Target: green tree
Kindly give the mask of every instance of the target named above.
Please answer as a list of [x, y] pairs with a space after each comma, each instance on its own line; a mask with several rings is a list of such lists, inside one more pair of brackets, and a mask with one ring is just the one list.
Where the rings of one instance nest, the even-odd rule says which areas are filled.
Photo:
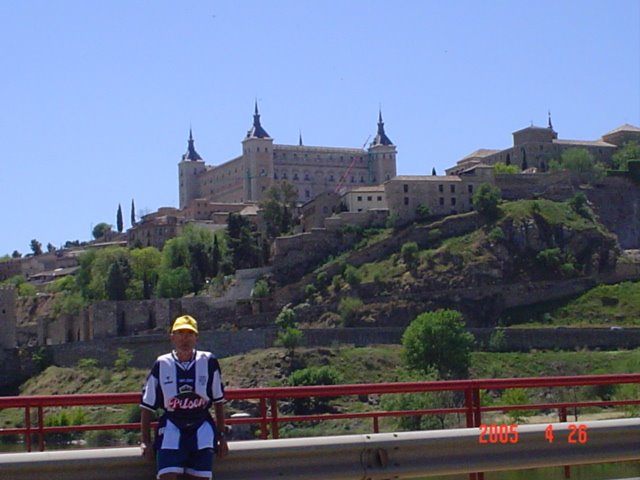
[[498, 218], [499, 210], [498, 206], [501, 198], [501, 193], [499, 188], [486, 183], [482, 183], [473, 195], [473, 206], [477, 212], [487, 218], [492, 219]]
[[233, 265], [235, 269], [250, 268], [258, 266], [261, 253], [254, 234], [255, 227], [250, 220], [243, 216], [235, 213], [231, 213], [228, 218], [227, 227], [227, 242], [231, 255]]
[[11, 258], [17, 259], [22, 257], [22, 255], [19, 251], [15, 250], [14, 250], [11, 256]]
[[111, 231], [111, 225], [107, 224], [108, 223], [101, 222], [96, 225], [93, 229], [92, 234], [94, 239], [97, 240], [102, 238], [108, 233]]
[[133, 299], [151, 299], [157, 283], [162, 260], [162, 254], [154, 247], [147, 247], [145, 248], [131, 250], [131, 266], [133, 277], [131, 287], [134, 292], [129, 297]]
[[496, 174], [516, 174], [520, 173], [520, 169], [517, 166], [513, 165], [509, 165], [501, 163], [497, 163], [495, 164], [494, 165], [494, 170]]
[[219, 244], [218, 236], [214, 234], [214, 240], [211, 258], [211, 271], [212, 277], [217, 276], [220, 270], [220, 265], [222, 258], [222, 256]]
[[292, 184], [286, 181], [282, 181], [273, 184], [265, 193], [263, 199], [259, 204], [260, 209], [262, 210], [268, 236], [273, 238], [290, 231], [294, 224], [296, 208], [296, 202], [298, 194], [296, 187]]
[[276, 318], [275, 323], [278, 328], [278, 332], [276, 340], [276, 344], [280, 345], [286, 349], [288, 355], [292, 360], [294, 357], [295, 349], [301, 342], [303, 338], [303, 334], [302, 331], [298, 329], [296, 314], [290, 304], [286, 304], [281, 310]]
[[470, 362], [470, 355], [474, 340], [472, 335], [466, 331], [464, 319], [458, 311], [441, 309], [435, 311], [423, 313], [414, 319], [405, 331], [402, 338], [403, 354], [406, 365], [411, 369], [427, 373], [433, 369], [437, 370], [441, 378], [464, 378], [468, 376], [468, 370]]
[[30, 243], [30, 247], [33, 253], [33, 255], [41, 255], [43, 252], [42, 247], [42, 243], [35, 239], [32, 239]]
[[589, 183], [604, 177], [604, 166], [594, 160], [592, 155], [585, 149], [581, 148], [571, 148], [564, 151], [561, 156], [560, 163], [561, 168], [570, 172], [574, 178], [581, 182]]
[[127, 289], [132, 276], [128, 259], [124, 257], [118, 259], [109, 265], [105, 282], [105, 292], [108, 300], [117, 301], [122, 301], [127, 299]]
[[122, 209], [120, 204], [118, 204], [116, 223], [118, 233], [122, 233], [124, 228], [123, 219]]
[[131, 202], [130, 217], [130, 223], [132, 227], [137, 224], [136, 223], [135, 204], [133, 198]]
[[632, 160], [640, 160], [640, 144], [636, 141], [630, 141], [624, 143], [622, 147], [615, 153], [612, 156], [613, 163], [615, 168], [619, 170], [628, 170], [628, 162]]
[[179, 268], [163, 270], [160, 274], [157, 286], [157, 295], [161, 298], [180, 298], [192, 290], [191, 281], [189, 270], [185, 267], [177, 267]]

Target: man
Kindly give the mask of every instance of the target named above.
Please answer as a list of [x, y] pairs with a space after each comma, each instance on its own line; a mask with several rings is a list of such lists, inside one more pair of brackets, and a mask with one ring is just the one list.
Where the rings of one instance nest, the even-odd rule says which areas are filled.
[[[224, 410], [224, 390], [219, 363], [210, 352], [196, 350], [198, 328], [196, 320], [188, 314], [177, 318], [172, 325], [170, 338], [174, 348], [173, 352], [158, 357], [148, 376], [143, 389], [141, 404], [141, 446], [144, 457], [151, 461], [156, 451], [157, 478], [161, 480], [177, 480], [179, 474], [184, 474], [186, 479], [211, 479], [214, 447], [219, 457], [228, 454], [228, 448], [224, 434], [225, 427]], [[164, 413], [160, 419], [154, 445], [151, 444], [151, 423], [153, 412], [158, 409], [163, 409]], [[215, 411], [215, 424], [208, 410], [213, 403]]]

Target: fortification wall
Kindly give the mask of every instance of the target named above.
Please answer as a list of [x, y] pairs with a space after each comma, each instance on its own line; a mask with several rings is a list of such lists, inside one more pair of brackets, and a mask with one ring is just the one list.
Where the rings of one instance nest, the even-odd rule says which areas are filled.
[[549, 172], [545, 173], [525, 174], [495, 174], [495, 184], [501, 191], [503, 200], [511, 200], [541, 198], [558, 201], [563, 201], [572, 197], [575, 191], [571, 182], [571, 175], [567, 172]]

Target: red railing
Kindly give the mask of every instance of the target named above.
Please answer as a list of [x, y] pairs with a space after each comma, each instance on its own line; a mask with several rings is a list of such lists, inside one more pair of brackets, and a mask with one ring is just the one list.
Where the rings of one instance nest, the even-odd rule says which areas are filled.
[[[227, 424], [260, 424], [261, 438], [267, 439], [270, 431], [272, 438], [279, 438], [279, 424], [287, 423], [349, 419], [372, 419], [372, 432], [378, 433], [380, 418], [423, 415], [465, 414], [467, 427], [477, 427], [482, 425], [482, 412], [529, 410], [558, 410], [559, 421], [566, 421], [568, 408], [605, 407], [631, 405], [640, 405], [640, 399], [599, 401], [577, 401], [515, 405], [481, 406], [480, 401], [480, 390], [501, 390], [520, 388], [570, 387], [640, 383], [640, 374], [605, 375], [465, 380], [424, 382], [335, 385], [330, 386], [289, 387], [238, 389], [227, 389], [225, 395], [228, 401], [245, 400], [258, 401], [258, 416], [227, 419]], [[39, 451], [43, 451], [45, 434], [94, 430], [139, 429], [139, 423], [57, 426], [45, 426], [45, 408], [80, 406], [96, 406], [138, 404], [140, 400], [140, 393], [122, 393], [118, 394], [100, 394], [0, 397], [0, 410], [11, 408], [24, 409], [24, 427], [0, 429], [0, 435], [24, 435], [26, 451], [32, 451], [32, 436], [37, 437]], [[305, 415], [281, 415], [278, 408], [280, 400], [293, 398], [330, 397], [361, 395], [379, 395], [444, 391], [464, 393], [464, 403], [458, 407], [413, 410], [377, 411], [350, 413], [336, 413]], [[32, 412], [35, 408], [38, 415], [34, 426], [32, 420]]]

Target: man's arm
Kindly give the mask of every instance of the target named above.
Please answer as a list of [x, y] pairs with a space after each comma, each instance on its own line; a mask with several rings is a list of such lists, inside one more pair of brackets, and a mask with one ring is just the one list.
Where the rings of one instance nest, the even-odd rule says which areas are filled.
[[154, 455], [154, 451], [153, 446], [151, 442], [151, 422], [153, 413], [147, 408], [141, 407], [141, 420], [140, 424], [141, 428], [141, 444], [142, 454], [145, 458], [149, 460], [153, 460]]
[[216, 428], [217, 432], [216, 439], [218, 445], [217, 454], [219, 456], [223, 456], [228, 453], [228, 449], [227, 440], [225, 434], [225, 423], [224, 406], [224, 402], [219, 402], [214, 404], [215, 414]]

